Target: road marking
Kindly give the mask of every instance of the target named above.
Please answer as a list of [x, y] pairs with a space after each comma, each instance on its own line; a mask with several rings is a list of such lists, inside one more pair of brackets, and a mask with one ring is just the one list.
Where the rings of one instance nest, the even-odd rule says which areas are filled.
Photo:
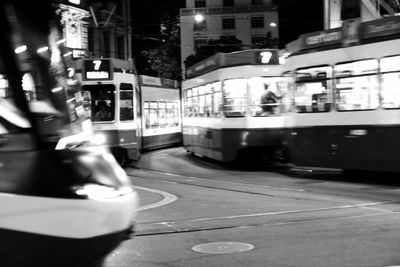
[[254, 245], [248, 243], [236, 242], [213, 242], [211, 243], [206, 243], [197, 245], [193, 247], [192, 248], [193, 251], [206, 254], [227, 254], [232, 253], [243, 252], [248, 251], [254, 249]]
[[[238, 219], [252, 217], [272, 216], [279, 215], [284, 215], [300, 213], [317, 212], [335, 210], [340, 209], [363, 208], [387, 204], [396, 203], [400, 203], [397, 201], [392, 201], [388, 202], [376, 202], [356, 204], [352, 204], [339, 206], [335, 206], [323, 208], [310, 209], [294, 210], [281, 211], [273, 212], [259, 213], [247, 214], [227, 216], [215, 217], [208, 217], [192, 219], [185, 220], [184, 222], [197, 222], [217, 220], [232, 219]], [[181, 222], [179, 221], [171, 221], [167, 222], [160, 222], [150, 223], [147, 225], [166, 224], [173, 224]], [[396, 213], [391, 211], [390, 213]]]
[[135, 189], [143, 190], [146, 191], [162, 195], [164, 197], [161, 201], [154, 203], [138, 207], [137, 209], [137, 213], [138, 212], [150, 209], [155, 208], [169, 204], [177, 200], [178, 199], [177, 196], [167, 192], [155, 189], [138, 186], [134, 186]]
[[213, 180], [205, 178], [196, 177], [183, 175], [170, 173], [162, 172], [152, 170], [138, 169], [145, 172], [146, 172], [159, 174], [168, 176], [179, 177], [183, 177], [187, 180], [184, 181], [190, 182], [193, 181], [189, 179], [192, 179], [206, 181], [210, 182], [215, 182], [222, 183], [239, 185], [250, 186], [254, 186], [268, 188], [280, 190], [304, 192], [305, 190], [297, 188], [293, 188], [277, 187], [266, 185], [262, 185], [246, 183], [242, 183], [229, 181]]

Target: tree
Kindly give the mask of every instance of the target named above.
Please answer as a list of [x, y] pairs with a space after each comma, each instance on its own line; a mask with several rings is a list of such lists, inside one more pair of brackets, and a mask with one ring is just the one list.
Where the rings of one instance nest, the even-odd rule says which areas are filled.
[[266, 35], [263, 41], [263, 42], [259, 48], [265, 48], [278, 49], [279, 47], [279, 39], [275, 37], [272, 37], [272, 34], [269, 30]]
[[186, 68], [187, 68], [211, 56], [221, 52], [228, 53], [242, 50], [242, 41], [233, 36], [222, 36], [218, 39], [212, 39], [207, 42], [207, 45], [198, 48], [195, 54], [190, 55], [186, 58], [184, 63]]
[[156, 40], [161, 44], [159, 46], [153, 49], [142, 51], [141, 54], [144, 58], [147, 64], [144, 70], [147, 73], [154, 76], [155, 75], [162, 78], [166, 78], [176, 80], [181, 80], [180, 51], [179, 41], [180, 35], [180, 30], [177, 16], [166, 15], [162, 20], [160, 31], [160, 39]]

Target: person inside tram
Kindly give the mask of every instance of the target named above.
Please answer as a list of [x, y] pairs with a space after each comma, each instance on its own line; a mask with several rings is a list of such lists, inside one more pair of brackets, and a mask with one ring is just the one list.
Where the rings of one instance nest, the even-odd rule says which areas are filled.
[[109, 105], [104, 100], [100, 100], [102, 101], [99, 101], [96, 107], [97, 112], [95, 114], [94, 120], [97, 121], [104, 121], [111, 120], [111, 114]]
[[264, 88], [265, 90], [261, 97], [261, 109], [262, 107], [263, 114], [276, 114], [276, 109], [278, 100], [282, 99], [283, 95], [279, 96], [276, 95], [270, 88], [268, 84], [264, 84]]

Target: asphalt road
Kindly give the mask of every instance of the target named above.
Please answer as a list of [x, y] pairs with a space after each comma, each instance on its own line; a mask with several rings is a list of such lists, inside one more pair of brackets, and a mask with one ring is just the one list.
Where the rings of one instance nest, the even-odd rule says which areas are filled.
[[141, 208], [138, 214], [137, 235], [132, 239], [125, 242], [106, 259], [105, 267], [141, 266], [145, 267], [156, 266], [389, 266], [400, 265], [400, 233], [399, 228], [400, 216], [400, 184], [393, 177], [377, 176], [372, 177], [358, 176], [349, 177], [336, 172], [297, 170], [282, 168], [272, 168], [263, 164], [249, 166], [225, 165], [195, 157], [178, 147], [145, 153], [141, 160], [132, 164], [126, 171], [139, 192]]

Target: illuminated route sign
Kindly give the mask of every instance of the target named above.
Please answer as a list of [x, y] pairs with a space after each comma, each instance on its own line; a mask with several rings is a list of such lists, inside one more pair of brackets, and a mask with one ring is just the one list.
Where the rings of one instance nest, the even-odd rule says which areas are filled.
[[100, 60], [99, 59], [95, 60], [88, 60], [84, 61], [84, 76], [86, 80], [107, 80], [112, 79], [112, 73], [111, 64], [109, 60], [104, 59]]

